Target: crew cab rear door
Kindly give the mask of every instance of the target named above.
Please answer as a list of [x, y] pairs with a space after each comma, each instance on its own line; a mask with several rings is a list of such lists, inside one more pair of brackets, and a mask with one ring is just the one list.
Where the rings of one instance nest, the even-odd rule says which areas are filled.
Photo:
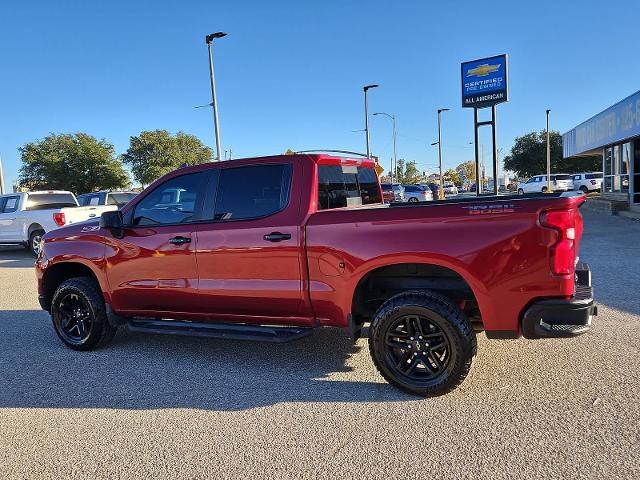
[[311, 315], [303, 301], [303, 273], [304, 265], [301, 228], [298, 219], [300, 204], [301, 178], [295, 171], [303, 167], [285, 158], [270, 163], [245, 165], [227, 162], [218, 169], [218, 179], [211, 199], [206, 208], [211, 221], [196, 226], [197, 244], [197, 259], [199, 275], [199, 292], [198, 305], [207, 312], [212, 320], [303, 325], [311, 323]]

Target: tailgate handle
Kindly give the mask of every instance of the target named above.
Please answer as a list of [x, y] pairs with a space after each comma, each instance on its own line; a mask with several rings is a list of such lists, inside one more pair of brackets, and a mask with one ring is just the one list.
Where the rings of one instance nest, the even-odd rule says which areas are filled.
[[272, 233], [264, 235], [264, 237], [263, 237], [265, 241], [278, 242], [291, 239], [291, 234], [276, 232], [272, 232]]
[[179, 245], [184, 244], [191, 243], [191, 238], [187, 237], [179, 236], [177, 236], [170, 239], [169, 242], [170, 243], [174, 245]]

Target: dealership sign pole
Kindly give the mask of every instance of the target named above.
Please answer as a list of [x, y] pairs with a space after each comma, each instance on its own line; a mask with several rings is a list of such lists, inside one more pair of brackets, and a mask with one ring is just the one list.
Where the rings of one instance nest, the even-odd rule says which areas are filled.
[[[496, 104], [508, 101], [508, 79], [507, 54], [461, 63], [462, 94], [462, 108], [474, 108], [474, 128], [477, 195], [482, 194], [483, 186], [479, 180], [480, 165], [479, 152], [479, 127], [490, 124], [492, 128], [493, 158], [493, 193], [498, 194], [498, 181], [497, 177], [498, 165], [496, 125]], [[490, 121], [479, 121], [477, 109], [491, 107], [492, 116]]]

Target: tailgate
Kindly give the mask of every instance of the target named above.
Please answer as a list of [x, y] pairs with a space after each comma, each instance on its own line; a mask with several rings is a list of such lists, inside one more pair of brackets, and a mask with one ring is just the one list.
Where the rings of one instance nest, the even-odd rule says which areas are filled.
[[65, 214], [66, 224], [71, 224], [99, 218], [103, 212], [108, 211], [117, 210], [117, 205], [107, 205], [105, 206], [97, 206], [75, 207], [62, 208], [62, 212]]

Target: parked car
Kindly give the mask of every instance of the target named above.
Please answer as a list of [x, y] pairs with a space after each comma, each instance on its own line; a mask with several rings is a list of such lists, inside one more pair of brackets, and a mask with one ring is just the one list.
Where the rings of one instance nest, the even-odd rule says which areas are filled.
[[433, 199], [432, 191], [428, 188], [423, 187], [419, 185], [403, 185], [404, 191], [405, 201], [409, 202], [428, 201], [434, 200]]
[[[488, 338], [572, 337], [588, 331], [595, 312], [588, 265], [577, 261], [583, 223], [578, 208], [586, 199], [579, 193], [548, 194], [535, 197], [508, 196], [464, 197], [454, 202], [394, 203], [384, 209], [374, 161], [343, 158], [321, 154], [303, 154], [208, 163], [173, 171], [155, 182], [120, 210], [102, 213], [102, 219], [47, 232], [36, 266], [40, 306], [51, 314], [53, 326], [62, 343], [75, 350], [92, 350], [109, 342], [121, 324], [134, 331], [238, 339], [281, 341], [303, 338], [318, 327], [343, 327], [359, 338], [364, 323], [369, 324], [369, 350], [380, 374], [398, 388], [421, 396], [438, 395], [453, 389], [467, 376], [477, 349], [475, 329], [484, 329]], [[175, 205], [165, 209], [165, 197], [183, 192]]]
[[445, 194], [456, 195], [459, 193], [456, 185], [451, 183], [445, 183], [443, 187], [444, 189]]
[[590, 172], [588, 173], [580, 173], [572, 175], [573, 185], [573, 189], [581, 191], [586, 194], [587, 193], [595, 191], [601, 191], [603, 179], [603, 172]]
[[401, 202], [405, 201], [405, 190], [403, 186], [399, 184], [393, 184], [393, 189], [395, 196], [395, 201], [397, 201]]
[[0, 244], [11, 245], [24, 245], [34, 256], [38, 255], [42, 236], [47, 232], [62, 226], [85, 221], [94, 218], [99, 218], [102, 212], [116, 209], [116, 206], [79, 207], [76, 197], [70, 191], [38, 191], [7, 194], [0, 196]]
[[100, 191], [79, 195], [77, 198], [80, 206], [116, 205], [118, 209], [122, 207], [136, 196], [138, 192], [128, 191]]
[[430, 183], [426, 183], [420, 184], [420, 186], [425, 187], [431, 190], [433, 199], [437, 199], [438, 197], [439, 186], [438, 184], [429, 182]]
[[[547, 175], [538, 175], [528, 179], [527, 181], [518, 183], [518, 194], [540, 192], [547, 192]], [[551, 174], [551, 192], [560, 192], [569, 191], [574, 189], [573, 184], [572, 175], [568, 174]]]
[[394, 201], [395, 201], [395, 194], [392, 183], [382, 183], [381, 185], [384, 203], [390, 203]]

